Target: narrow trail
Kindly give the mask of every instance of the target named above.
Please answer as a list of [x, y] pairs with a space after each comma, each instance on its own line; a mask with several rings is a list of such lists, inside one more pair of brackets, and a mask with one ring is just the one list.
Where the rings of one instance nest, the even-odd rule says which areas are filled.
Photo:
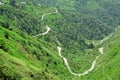
[[112, 35], [113, 34], [112, 32], [109, 36], [99, 41], [101, 42], [98, 44], [101, 44], [105, 41], [109, 39]]
[[[72, 71], [67, 60], [64, 56], [62, 56], [61, 52], [62, 48], [58, 46], [57, 48], [58, 50], [58, 56], [59, 54], [60, 58], [63, 58], [61, 59], [65, 62], [64, 63], [69, 71], [72, 75], [79, 76], [79, 77], [82, 76], [89, 74], [89, 72], [91, 72], [95, 67], [97, 61], [100, 55], [98, 55], [94, 61], [92, 63], [91, 67], [87, 70], [82, 73], [76, 73], [72, 72]], [[32, 37], [42, 36], [40, 35], [46, 35], [50, 30], [50, 29], [46, 24], [46, 27], [47, 31], [43, 33], [40, 33]], [[41, 20], [42, 20], [45, 18], [43, 17], [49, 14], [57, 13], [58, 11], [56, 7], [55, 9], [56, 11], [55, 12], [43, 14]], [[104, 39], [100, 41], [100, 44], [104, 43], [102, 42], [110, 38], [111, 36], [112, 35], [109, 36]], [[99, 51], [102, 55], [103, 53], [103, 47], [101, 48], [99, 48]]]
[[45, 18], [43, 17], [49, 14], [53, 14], [51, 13], [45, 13], [47, 14], [43, 14], [41, 20], [42, 20]]
[[100, 49], [99, 47], [99, 51], [102, 55], [103, 53], [103, 47], [101, 47]]
[[45, 19], [44, 18], [44, 16], [55, 13], [59, 12], [58, 11], [56, 7], [55, 9], [56, 11], [55, 12], [43, 14], [41, 20]]
[[[48, 32], [52, 29], [46, 25], [45, 27], [47, 31], [46, 32], [37, 34], [32, 37], [36, 37], [39, 36], [43, 35], [43, 36], [47, 34], [48, 34]], [[41, 21], [45, 18], [43, 17], [49, 14], [57, 13], [58, 12], [57, 8], [55, 8], [55, 12], [43, 14], [41, 20]]]
[[46, 25], [46, 27], [47, 31], [43, 33], [40, 33], [32, 37], [42, 36], [40, 35], [45, 35], [49, 32], [51, 28]]
[[59, 12], [58, 11], [57, 8], [54, 9], [56, 10], [55, 13]]
[[70, 73], [74, 75], [79, 75], [77, 74], [72, 72], [72, 71], [68, 63], [67, 59], [63, 56], [62, 57], [61, 50], [62, 50], [61, 47], [57, 47], [58, 51], [58, 55], [61, 56], [59, 57], [63, 59], [64, 63], [69, 71], [70, 71]]
[[[63, 56], [62, 56], [61, 52], [62, 48], [58, 46], [57, 48], [58, 50], [58, 55], [61, 56], [59, 57], [63, 59], [64, 63], [71, 74], [75, 75], [76, 76], [80, 76], [78, 77], [86, 75], [94, 69], [97, 61], [100, 55], [99, 54], [93, 62], [90, 68], [82, 73], [78, 73], [80, 74], [76, 73], [72, 72], [72, 71], [68, 63], [67, 59]], [[103, 47], [101, 48], [99, 48], [99, 51], [102, 55], [103, 53]]]

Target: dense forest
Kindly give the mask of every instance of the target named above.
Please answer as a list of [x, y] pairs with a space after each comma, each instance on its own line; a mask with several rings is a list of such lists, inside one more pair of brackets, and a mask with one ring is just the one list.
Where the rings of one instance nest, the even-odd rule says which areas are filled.
[[[58, 58], [56, 46], [61, 46], [63, 49], [62, 54], [67, 58], [72, 70], [73, 71], [77, 73], [83, 72], [84, 71], [89, 68], [92, 62], [99, 53], [97, 50], [97, 48], [102, 45], [99, 45], [100, 40], [104, 39], [105, 37], [110, 35], [111, 33], [115, 33], [115, 29], [120, 25], [120, 10], [120, 1], [118, 0], [101, 0], [103, 1], [97, 0], [0, 0], [0, 51], [4, 57], [9, 56], [8, 60], [5, 61], [1, 56], [0, 59], [1, 61], [0, 66], [0, 78], [4, 80], [5, 79], [11, 80], [15, 79], [18, 80], [23, 78], [23, 80], [28, 80], [32, 79], [35, 80], [39, 80], [39, 78], [46, 80], [60, 79], [60, 77], [63, 79], [69, 79], [73, 76], [68, 72], [66, 68], [63, 64], [62, 60]], [[45, 26], [47, 25], [51, 28], [50, 33], [44, 36], [32, 37], [35, 35], [40, 33], [44, 33], [46, 30]], [[25, 70], [26, 71], [17, 70], [23, 68], [20, 66], [24, 66]], [[48, 14], [50, 15], [45, 15], [43, 20], [41, 20], [43, 16], [43, 14]], [[7, 66], [2, 62], [7, 62], [5, 63], [10, 64]], [[22, 65], [27, 63], [27, 66]], [[15, 68], [15, 72], [13, 69], [11, 68]], [[24, 76], [24, 72], [27, 74]], [[42, 69], [41, 65], [44, 66]], [[56, 8], [57, 10], [59, 12], [56, 12]], [[4, 70], [7, 68], [9, 70]], [[5, 53], [9, 53], [9, 55], [7, 54]], [[13, 60], [17, 60], [16, 62]], [[16, 65], [17, 67], [14, 66]], [[41, 67], [40, 69], [38, 68]], [[62, 68], [63, 70], [60, 69]], [[12, 73], [9, 72], [14, 72]], [[37, 75], [42, 75], [40, 76]], [[57, 76], [55, 77], [52, 76]]]

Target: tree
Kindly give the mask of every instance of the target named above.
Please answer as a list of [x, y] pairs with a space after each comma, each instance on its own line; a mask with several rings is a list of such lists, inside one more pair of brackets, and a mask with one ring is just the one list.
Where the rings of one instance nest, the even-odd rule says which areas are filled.
[[14, 0], [10, 0], [9, 4], [13, 6], [16, 6], [16, 3], [15, 5], [16, 1]]

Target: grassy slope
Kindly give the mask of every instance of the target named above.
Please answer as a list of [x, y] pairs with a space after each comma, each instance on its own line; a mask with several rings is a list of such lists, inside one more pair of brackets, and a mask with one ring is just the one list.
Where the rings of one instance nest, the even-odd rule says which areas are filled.
[[[66, 79], [70, 79], [70, 77], [68, 73], [67, 72], [66, 68], [63, 64], [62, 60], [57, 56], [57, 52], [56, 45], [54, 41], [50, 42], [45, 42], [47, 41], [43, 38], [41, 36], [38, 42], [38, 39], [31, 39], [33, 38], [27, 35], [25, 38], [22, 37], [17, 33], [13, 31], [8, 30], [4, 28], [0, 27], [0, 41], [3, 41], [0, 43], [5, 43], [4, 46], [5, 48], [0, 49], [0, 52], [2, 56], [0, 57], [1, 63], [0, 62], [1, 66], [0, 65], [1, 70], [0, 72], [3, 74], [2, 77], [6, 76], [7, 77], [14, 78], [18, 76], [23, 79], [37, 79], [39, 80], [39, 78], [44, 79]], [[90, 79], [97, 79], [97, 80], [101, 79], [100, 75], [101, 76], [104, 78], [102, 79], [107, 79], [107, 77], [103, 77], [102, 72], [102, 70], [100, 73], [98, 72], [103, 69], [101, 68], [103, 67], [98, 67], [100, 68], [96, 68], [95, 73], [94, 71], [90, 74], [86, 76], [83, 77], [83, 79], [87, 78], [88, 80]], [[38, 14], [40, 14], [39, 19], [43, 13], [42, 12], [46, 13], [46, 12], [54, 11], [53, 8], [50, 8], [50, 11], [49, 10], [48, 8], [42, 8], [40, 7], [40, 13], [38, 13], [38, 10], [39, 8], [34, 6], [35, 7], [35, 11], [33, 11], [37, 13], [28, 14], [31, 15], [35, 15], [34, 17], [36, 18]], [[45, 16], [46, 21], [44, 21], [44, 25], [46, 22], [51, 26], [49, 27], [54, 28], [51, 23], [52, 23], [51, 19], [55, 18], [57, 16], [54, 16], [57, 15], [58, 19], [62, 16], [58, 14], [53, 15], [51, 15]], [[105, 74], [106, 72], [108, 76], [110, 76], [114, 74], [109, 75], [111, 74], [107, 73], [108, 70], [106, 69], [108, 65], [106, 63], [102, 63], [101, 66], [106, 64], [105, 69]], [[101, 56], [100, 61], [105, 59], [108, 55], [109, 54], [103, 55], [105, 56]], [[29, 12], [30, 6], [26, 6], [25, 11], [28, 12]], [[88, 65], [85, 67], [83, 67], [86, 71], [87, 67], [88, 69], [90, 65], [86, 64], [84, 65]], [[9, 39], [7, 39], [6, 40], [5, 35], [9, 34]], [[51, 33], [47, 35], [47, 37], [51, 38]], [[76, 61], [78, 59], [78, 61], [81, 59], [84, 61], [81, 56], [81, 58], [79, 59], [77, 57]], [[100, 74], [96, 76], [99, 76], [96, 78], [95, 74], [98, 73]], [[106, 53], [109, 53], [107, 52], [110, 48], [106, 49]], [[98, 51], [94, 50], [96, 51], [92, 52], [94, 55], [94, 52], [98, 53]], [[83, 66], [86, 62], [84, 62], [82, 63], [80, 62]], [[49, 23], [46, 18], [48, 18], [50, 19]], [[109, 63], [109, 67], [110, 66], [113, 64]], [[77, 65], [75, 64], [70, 64], [73, 65]], [[115, 54], [111, 54], [111, 56], [113, 55]], [[75, 78], [77, 79], [79, 80], [79, 78]], [[74, 63], [74, 60], [73, 62], [70, 63]], [[1, 19], [6, 19], [4, 18], [3, 18]], [[107, 43], [105, 44], [110, 44], [108, 43]], [[92, 61], [88, 62], [91, 63], [91, 62]], [[75, 68], [75, 67], [77, 66], [72, 67]], [[116, 45], [116, 40], [115, 43]], [[111, 44], [113, 43], [112, 41]], [[93, 55], [89, 56], [90, 57]], [[44, 11], [42, 10], [44, 9]], [[11, 27], [13, 27], [12, 25]], [[17, 32], [19, 32], [18, 30]], [[115, 45], [114, 47], [116, 47]], [[88, 60], [87, 58], [86, 60]], [[113, 68], [112, 70], [114, 70]], [[67, 78], [68, 76], [69, 78]], [[105, 46], [106, 48], [106, 45]], [[116, 78], [117, 80], [117, 77]]]
[[113, 35], [110, 39], [100, 46], [103, 46], [104, 48], [104, 54], [100, 56], [100, 57], [97, 62], [95, 69], [87, 75], [83, 76], [79, 78], [79, 77], [74, 78], [76, 79], [87, 80], [120, 80], [120, 75], [119, 77], [120, 73], [120, 67], [119, 69], [120, 65], [120, 62], [119, 64], [120, 58], [120, 34], [119, 36], [120, 32], [119, 31], [114, 34]]
[[[32, 80], [36, 80], [43, 79], [43, 80], [47, 79], [51, 80], [56, 79], [64, 79], [68, 77], [68, 75], [70, 75], [67, 70], [63, 63], [62, 58], [61, 60], [58, 56], [57, 45], [55, 42], [54, 37], [52, 37], [51, 43], [49, 40], [47, 41], [48, 38], [43, 36], [42, 38], [42, 36], [38, 38], [34, 38], [31, 36], [30, 36], [24, 32], [24, 33], [19, 30], [18, 31], [18, 26], [23, 25], [24, 25], [29, 28], [32, 27], [31, 23], [30, 22], [26, 23], [26, 21], [29, 21], [33, 19], [33, 18], [36, 19], [41, 19], [42, 14], [55, 11], [55, 9], [51, 7], [46, 7], [42, 6], [42, 7], [35, 5], [27, 4], [25, 5], [17, 3], [17, 5], [19, 5], [19, 9], [15, 9], [17, 8], [11, 6], [8, 4], [1, 6], [0, 7], [1, 11], [3, 8], [5, 14], [2, 14], [0, 17], [0, 22], [5, 25], [0, 26], [0, 62], [0, 79], [9, 79], [9, 80], [13, 79]], [[37, 26], [33, 26], [35, 29], [43, 31], [39, 28], [43, 28], [41, 26], [39, 23]], [[23, 14], [22, 13], [27, 15], [23, 17], [24, 18], [19, 17], [19, 14]], [[5, 28], [4, 29], [6, 22], [8, 22], [9, 27]], [[10, 17], [14, 16], [15, 19], [9, 18], [8, 19], [8, 15], [12, 16]], [[7, 15], [7, 11], [10, 11], [9, 15], [8, 13]], [[37, 34], [36, 31], [32, 33], [35, 34], [33, 33]], [[42, 26], [47, 25], [43, 23], [43, 25]], [[51, 30], [50, 34], [53, 33]], [[13, 13], [11, 12], [13, 9]], [[22, 8], [20, 8], [21, 5]], [[33, 13], [30, 12], [33, 11]], [[49, 34], [48, 37], [50, 36]], [[18, 16], [16, 16], [17, 14]], [[37, 20], [39, 21], [41, 20]]]
[[[50, 46], [49, 44], [45, 44], [42, 42], [38, 42], [37, 40], [33, 39], [29, 36], [27, 38], [29, 39], [25, 39], [18, 34], [12, 31], [6, 29], [2, 27], [0, 27], [0, 61], [0, 76], [1, 78], [5, 77], [11, 79], [18, 77], [16, 78], [22, 78], [24, 80], [28, 80], [32, 79], [36, 80], [41, 78], [42, 79], [59, 79], [61, 76], [62, 80], [66, 74], [67, 77], [66, 69], [65, 66], [64, 66], [62, 61], [58, 56], [57, 50], [55, 45], [52, 45], [52, 47], [48, 47]], [[8, 34], [9, 39], [6, 38], [5, 35]]]

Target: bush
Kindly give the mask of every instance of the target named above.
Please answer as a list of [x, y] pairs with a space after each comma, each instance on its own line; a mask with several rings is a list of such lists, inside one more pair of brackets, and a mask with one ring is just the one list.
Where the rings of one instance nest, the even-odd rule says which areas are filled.
[[5, 43], [5, 42], [3, 38], [0, 38], [0, 47], [6, 44]]
[[6, 32], [4, 36], [6, 39], [9, 39], [9, 34]]
[[4, 22], [0, 21], [0, 24], [2, 27], [9, 28], [9, 24], [6, 22]]
[[16, 6], [16, 1], [14, 0], [10, 0], [9, 4], [13, 6]]
[[5, 43], [4, 39], [1, 38], [0, 41], [0, 49], [3, 49], [6, 53], [8, 50], [8, 48]]

